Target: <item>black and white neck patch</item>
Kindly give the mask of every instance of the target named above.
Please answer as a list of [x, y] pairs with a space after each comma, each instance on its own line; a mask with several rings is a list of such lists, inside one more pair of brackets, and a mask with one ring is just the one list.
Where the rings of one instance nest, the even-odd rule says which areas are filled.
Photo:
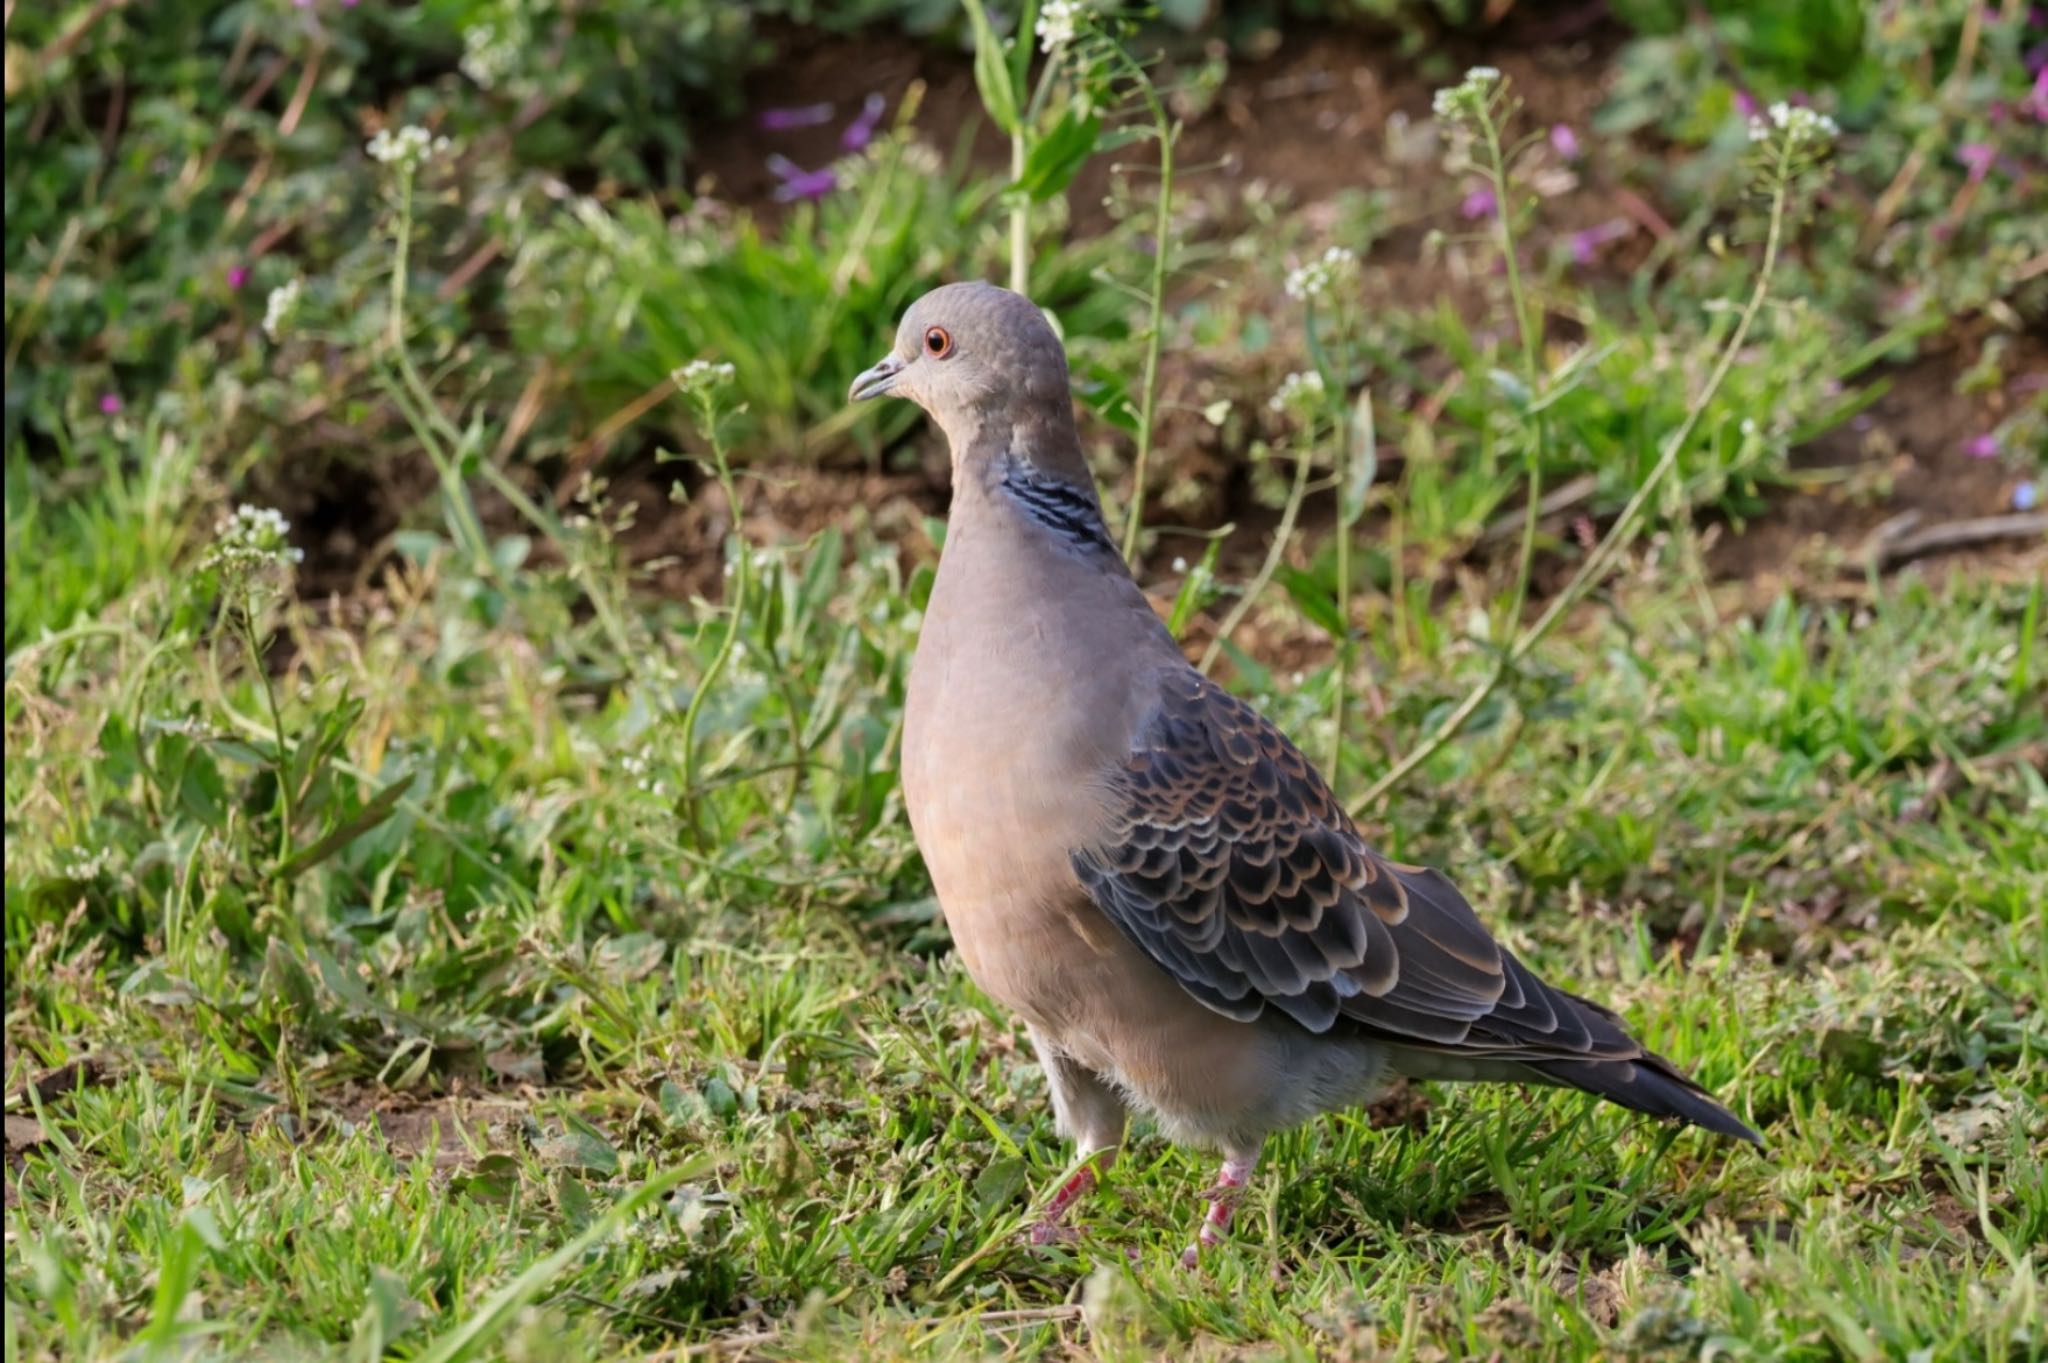
[[1092, 489], [1080, 488], [1062, 479], [1046, 475], [1023, 459], [1013, 455], [1004, 462], [998, 487], [1029, 519], [1060, 537], [1065, 542], [1077, 548], [1115, 553], [1117, 549], [1104, 523], [1098, 501]]

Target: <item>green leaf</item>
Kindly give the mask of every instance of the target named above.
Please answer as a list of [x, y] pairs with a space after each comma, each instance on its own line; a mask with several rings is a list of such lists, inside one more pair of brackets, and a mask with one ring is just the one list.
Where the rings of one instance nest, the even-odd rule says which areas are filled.
[[1214, 580], [1214, 571], [1223, 545], [1234, 529], [1234, 525], [1226, 524], [1211, 538], [1197, 568], [1187, 574], [1177, 594], [1168, 618], [1168, 631], [1177, 639], [1181, 638], [1192, 615], [1204, 604], [1207, 588]]
[[1023, 1160], [1005, 1155], [996, 1159], [985, 1166], [974, 1180], [973, 1189], [978, 1215], [985, 1220], [1012, 1201], [1025, 1183], [1025, 1169]]
[[353, 816], [295, 855], [280, 868], [279, 875], [289, 879], [320, 863], [356, 839], [386, 821], [395, 812], [398, 802], [412, 783], [412, 777], [406, 776], [393, 781], [381, 789]]
[[1063, 191], [1096, 149], [1102, 120], [1091, 112], [1083, 114], [1070, 107], [1054, 126], [1030, 148], [1021, 177], [1010, 189], [1027, 194], [1033, 202], [1042, 202]]
[[974, 36], [974, 71], [976, 83], [984, 105], [993, 122], [1005, 135], [1015, 135], [1021, 127], [1013, 79], [1003, 51], [1002, 43], [995, 33], [981, 0], [965, 0]]
[[282, 938], [272, 937], [268, 943], [259, 984], [262, 992], [283, 1010], [290, 1010], [301, 1022], [316, 1015], [317, 997], [312, 976]]
[[538, 1152], [544, 1160], [558, 1167], [580, 1170], [608, 1177], [616, 1175], [620, 1169], [620, 1158], [614, 1146], [594, 1129], [572, 1120], [562, 1133], [541, 1143]]
[[1304, 615], [1333, 638], [1342, 639], [1345, 633], [1342, 617], [1330, 592], [1319, 578], [1299, 569], [1283, 566], [1276, 570], [1274, 575]]
[[1360, 391], [1351, 428], [1351, 438], [1339, 500], [1339, 525], [1345, 527], [1354, 526], [1362, 514], [1377, 471], [1377, 445], [1376, 428], [1370, 389]]
[[502, 1152], [484, 1155], [469, 1172], [450, 1180], [449, 1189], [452, 1194], [492, 1203], [505, 1203], [511, 1200], [518, 1187], [520, 1170], [518, 1161]]
[[209, 828], [220, 828], [225, 820], [227, 794], [225, 784], [210, 756], [201, 748], [193, 746], [188, 748], [179, 776], [176, 794], [179, 806]]

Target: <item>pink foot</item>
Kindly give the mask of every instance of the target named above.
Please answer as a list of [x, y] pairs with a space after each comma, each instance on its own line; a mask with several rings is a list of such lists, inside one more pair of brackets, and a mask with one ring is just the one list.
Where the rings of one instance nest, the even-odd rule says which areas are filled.
[[1029, 1227], [1026, 1236], [1027, 1243], [1033, 1246], [1061, 1245], [1077, 1243], [1081, 1234], [1078, 1228], [1047, 1220], [1040, 1220]]
[[1192, 1269], [1198, 1266], [1202, 1251], [1222, 1244], [1226, 1238], [1237, 1205], [1256, 1165], [1256, 1156], [1246, 1159], [1226, 1158], [1215, 1184], [1201, 1195], [1211, 1203], [1198, 1230], [1196, 1242], [1188, 1246], [1181, 1255], [1182, 1268]]
[[1080, 1231], [1064, 1224], [1064, 1217], [1074, 1204], [1094, 1188], [1097, 1178], [1092, 1166], [1083, 1165], [1059, 1190], [1047, 1205], [1044, 1216], [1027, 1231], [1027, 1242], [1034, 1246], [1073, 1243], [1079, 1239]]

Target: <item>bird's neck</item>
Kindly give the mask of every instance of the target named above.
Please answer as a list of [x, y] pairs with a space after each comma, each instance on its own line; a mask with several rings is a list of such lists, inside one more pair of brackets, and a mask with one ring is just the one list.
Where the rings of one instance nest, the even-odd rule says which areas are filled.
[[1104, 561], [1098, 566], [1123, 568], [1069, 414], [1058, 413], [1065, 419], [977, 424], [971, 432], [948, 432], [954, 452], [955, 520], [984, 514], [1010, 519], [1045, 536], [1050, 543], [1067, 552]]

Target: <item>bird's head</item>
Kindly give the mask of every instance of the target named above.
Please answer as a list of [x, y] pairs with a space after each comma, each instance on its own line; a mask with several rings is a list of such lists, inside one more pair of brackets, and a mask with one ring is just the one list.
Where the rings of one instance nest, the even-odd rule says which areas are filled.
[[979, 281], [945, 285], [920, 297], [902, 317], [891, 353], [856, 378], [848, 394], [852, 402], [890, 394], [914, 401], [933, 417], [958, 449], [990, 426], [1023, 412], [1071, 424], [1072, 412], [1068, 370], [1064, 350], [1050, 323], [1036, 305], [1017, 293]]

